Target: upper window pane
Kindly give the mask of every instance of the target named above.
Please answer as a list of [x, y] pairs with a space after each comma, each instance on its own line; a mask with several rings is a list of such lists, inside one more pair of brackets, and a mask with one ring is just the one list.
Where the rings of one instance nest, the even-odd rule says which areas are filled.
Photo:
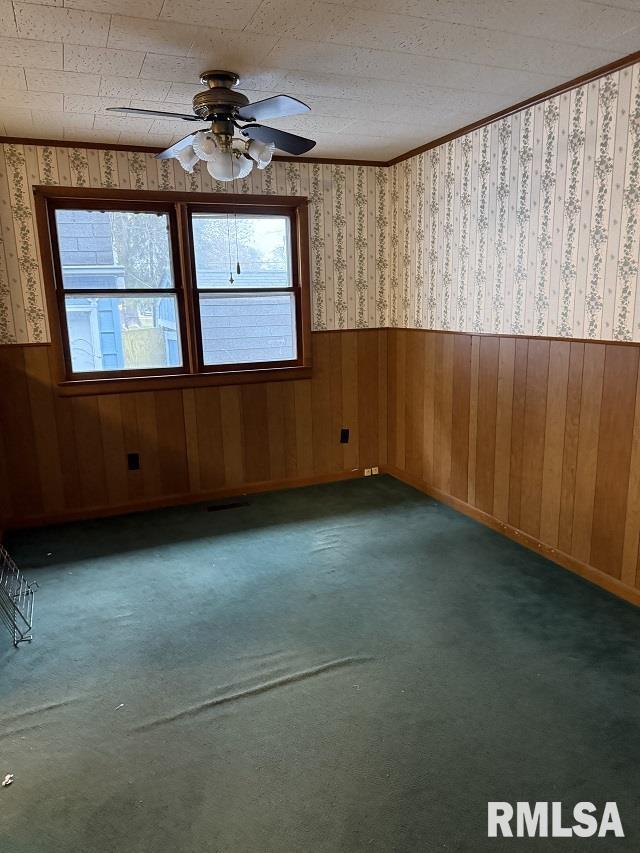
[[60, 261], [64, 288], [92, 290], [113, 289], [155, 289], [173, 288], [168, 213], [58, 209], [55, 213]]
[[[290, 221], [288, 216], [202, 213], [192, 214], [192, 220], [197, 286], [201, 288], [280, 288], [292, 286]], [[240, 266], [240, 273], [236, 272], [238, 262]]]

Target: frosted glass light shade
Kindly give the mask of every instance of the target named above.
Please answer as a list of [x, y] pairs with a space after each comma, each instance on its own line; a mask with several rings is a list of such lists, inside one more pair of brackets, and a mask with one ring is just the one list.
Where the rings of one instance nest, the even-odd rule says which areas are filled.
[[274, 143], [262, 143], [253, 139], [249, 144], [248, 151], [249, 154], [256, 162], [258, 169], [265, 169], [270, 163], [274, 153], [275, 147]]
[[199, 158], [208, 162], [212, 160], [220, 153], [215, 141], [204, 132], [197, 132], [193, 138], [192, 147], [195, 153]]
[[244, 155], [240, 155], [236, 158], [238, 165], [239, 169], [237, 177], [242, 178], [246, 177], [252, 170], [253, 166], [252, 160], [248, 158]]
[[195, 166], [198, 162], [200, 158], [195, 152], [193, 147], [191, 145], [186, 148], [178, 152], [175, 157], [186, 172], [192, 173]]
[[207, 169], [213, 178], [220, 181], [231, 181], [237, 178], [243, 178], [251, 172], [253, 162], [243, 155], [237, 156], [229, 154], [225, 152], [218, 151], [216, 156], [207, 163]]

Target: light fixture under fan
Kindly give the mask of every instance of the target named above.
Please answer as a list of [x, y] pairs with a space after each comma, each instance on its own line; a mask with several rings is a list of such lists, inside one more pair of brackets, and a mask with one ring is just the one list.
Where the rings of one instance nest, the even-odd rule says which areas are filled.
[[239, 80], [238, 74], [226, 71], [206, 71], [200, 76], [201, 83], [209, 87], [193, 97], [193, 115], [128, 107], [108, 108], [109, 111], [147, 115], [210, 123], [210, 128], [193, 132], [157, 155], [156, 159], [176, 158], [186, 172], [191, 172], [200, 160], [206, 162], [206, 168], [216, 180], [230, 181], [247, 176], [255, 163], [260, 170], [268, 166], [276, 148], [290, 154], [301, 155], [312, 149], [316, 141], [257, 123], [259, 120], [292, 116], [311, 111], [307, 105], [295, 98], [285, 95], [278, 95], [252, 103], [244, 94], [235, 90]]

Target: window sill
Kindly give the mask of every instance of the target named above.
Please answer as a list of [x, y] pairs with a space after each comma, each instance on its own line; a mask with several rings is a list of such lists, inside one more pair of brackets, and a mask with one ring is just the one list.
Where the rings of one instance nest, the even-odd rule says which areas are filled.
[[64, 397], [152, 391], [172, 390], [266, 382], [299, 380], [311, 378], [311, 365], [298, 365], [286, 367], [230, 371], [217, 373], [187, 374], [169, 374], [138, 376], [63, 380], [58, 383], [58, 394]]

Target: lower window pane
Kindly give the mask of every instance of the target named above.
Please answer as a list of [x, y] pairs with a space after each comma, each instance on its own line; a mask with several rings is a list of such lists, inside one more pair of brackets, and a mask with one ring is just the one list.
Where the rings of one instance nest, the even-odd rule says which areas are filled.
[[159, 297], [90, 297], [70, 296], [65, 299], [66, 315], [73, 373], [100, 371], [180, 367], [182, 362], [176, 300], [175, 296]]
[[200, 310], [204, 364], [209, 365], [295, 360], [297, 356], [295, 301], [292, 293], [259, 294], [232, 296], [220, 294], [204, 293], [200, 295]]

